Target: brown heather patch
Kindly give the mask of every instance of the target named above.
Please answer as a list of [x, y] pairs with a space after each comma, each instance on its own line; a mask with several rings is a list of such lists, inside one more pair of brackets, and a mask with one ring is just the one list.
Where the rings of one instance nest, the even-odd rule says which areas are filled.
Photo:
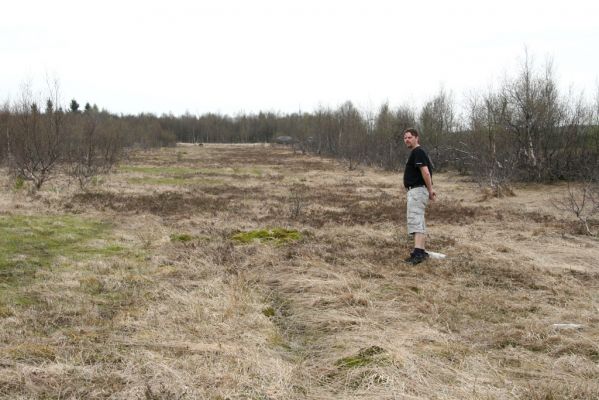
[[401, 214], [399, 201], [383, 203], [376, 202], [351, 200], [350, 196], [346, 196], [343, 201], [339, 201], [334, 205], [324, 205], [320, 204], [316, 207], [311, 207], [301, 219], [302, 223], [315, 227], [321, 227], [326, 224], [351, 225], [357, 224], [358, 225], [379, 223], [391, 221], [398, 223], [405, 220], [405, 212]]
[[216, 212], [226, 208], [229, 199], [225, 198], [219, 198], [208, 195], [192, 195], [173, 192], [164, 192], [151, 195], [124, 195], [108, 192], [92, 192], [88, 193], [81, 193], [75, 194], [72, 198], [72, 202], [79, 205], [90, 205], [102, 210], [110, 210], [125, 213], [141, 213], [146, 212], [158, 215], [171, 215], [188, 213], [193, 212]]
[[203, 193], [208, 194], [214, 196], [218, 196], [219, 199], [223, 198], [231, 200], [232, 199], [241, 199], [250, 198], [255, 199], [262, 198], [266, 195], [261, 187], [257, 186], [251, 187], [245, 187], [237, 186], [229, 184], [222, 184], [224, 185], [203, 187], [201, 190]]
[[463, 225], [467, 225], [479, 220], [483, 219], [487, 220], [496, 218], [495, 217], [491, 210], [491, 207], [485, 206], [468, 206], [458, 202], [442, 201], [438, 201], [438, 202], [431, 204], [427, 213], [428, 217], [432, 221], [450, 224]]

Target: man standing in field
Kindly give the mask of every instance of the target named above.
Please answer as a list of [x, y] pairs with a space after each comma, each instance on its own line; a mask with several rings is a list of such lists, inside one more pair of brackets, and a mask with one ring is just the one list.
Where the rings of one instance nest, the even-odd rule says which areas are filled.
[[406, 262], [413, 264], [418, 264], [428, 258], [428, 254], [425, 250], [426, 229], [425, 220], [425, 209], [429, 202], [435, 199], [436, 194], [433, 188], [432, 175], [432, 163], [425, 150], [420, 147], [419, 140], [418, 131], [412, 127], [404, 131], [403, 138], [406, 147], [411, 150], [404, 172], [404, 185], [407, 191], [407, 221], [408, 233], [414, 235], [414, 248]]

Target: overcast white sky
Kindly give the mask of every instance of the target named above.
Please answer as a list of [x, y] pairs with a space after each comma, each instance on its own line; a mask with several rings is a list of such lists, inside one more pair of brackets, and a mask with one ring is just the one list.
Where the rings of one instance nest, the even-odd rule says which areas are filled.
[[0, 17], [0, 102], [16, 98], [22, 83], [31, 82], [38, 92], [45, 89], [46, 76], [59, 79], [65, 105], [74, 97], [82, 104], [88, 102], [117, 113], [227, 113], [270, 111], [280, 112], [311, 111], [320, 105], [335, 107], [349, 99], [363, 109], [376, 109], [387, 100], [392, 107], [410, 103], [417, 107], [443, 87], [453, 92], [458, 103], [468, 91], [481, 90], [499, 82], [505, 73], [514, 74], [527, 46], [539, 66], [548, 58], [553, 59], [557, 79], [565, 90], [571, 87], [590, 96], [596, 94], [599, 77], [599, 1], [507, 0], [490, 2], [469, 0], [438, 1], [336, 0], [223, 0], [189, 1], [184, 0], [142, 1], [110, 0], [94, 2], [62, 0], [42, 1], [21, 0], [2, 3]]

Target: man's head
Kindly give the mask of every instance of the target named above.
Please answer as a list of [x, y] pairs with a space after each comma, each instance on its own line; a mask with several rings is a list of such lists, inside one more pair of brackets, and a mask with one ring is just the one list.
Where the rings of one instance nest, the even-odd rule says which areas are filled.
[[403, 139], [405, 144], [408, 149], [412, 149], [418, 146], [419, 146], [419, 138], [418, 131], [414, 128], [409, 128], [404, 131], [403, 135]]

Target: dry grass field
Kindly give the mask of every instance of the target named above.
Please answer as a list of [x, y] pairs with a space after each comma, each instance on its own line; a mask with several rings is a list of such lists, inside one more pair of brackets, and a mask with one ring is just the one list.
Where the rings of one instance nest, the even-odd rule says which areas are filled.
[[[580, 235], [572, 218], [557, 211], [550, 202], [564, 192], [564, 185], [516, 187], [514, 197], [484, 199], [476, 185], [464, 177], [449, 173], [434, 175], [439, 198], [428, 210], [429, 249], [449, 256], [414, 266], [402, 263], [412, 244], [405, 232], [405, 199], [400, 175], [367, 168], [350, 172], [339, 162], [294, 153], [287, 148], [262, 145], [183, 146], [137, 153], [85, 194], [58, 178], [37, 193], [15, 188], [2, 171], [0, 202], [0, 399], [598, 399], [599, 395], [599, 251], [598, 239]], [[574, 328], [554, 324], [580, 324]]]

